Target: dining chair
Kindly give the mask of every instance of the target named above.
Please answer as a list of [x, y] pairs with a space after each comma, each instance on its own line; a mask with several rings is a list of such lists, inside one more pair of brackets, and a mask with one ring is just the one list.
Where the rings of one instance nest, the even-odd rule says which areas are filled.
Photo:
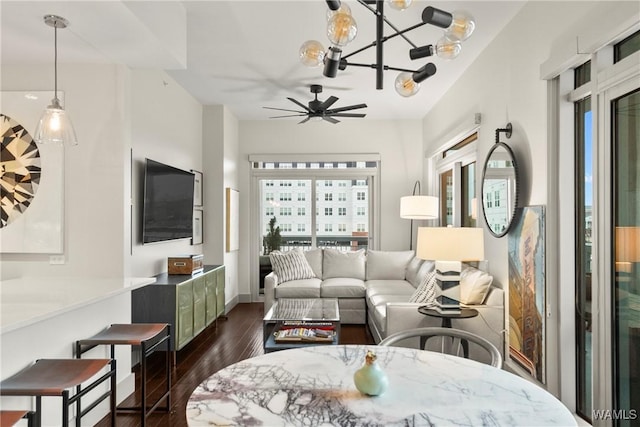
[[[412, 338], [420, 338], [420, 348], [424, 350], [428, 339], [441, 336], [442, 340], [441, 351], [446, 353], [444, 340], [447, 336], [452, 339], [452, 344], [450, 348], [458, 348], [453, 354], [458, 356], [460, 347], [463, 347], [463, 357], [468, 358], [469, 353], [468, 348], [469, 343], [475, 344], [485, 350], [490, 355], [490, 365], [498, 368], [502, 368], [503, 359], [498, 349], [490, 342], [484, 338], [475, 334], [460, 329], [437, 327], [421, 327], [402, 331], [389, 335], [377, 345], [384, 346], [396, 345], [400, 342]], [[453, 345], [458, 339], [458, 346]], [[434, 349], [431, 346], [429, 350]]]

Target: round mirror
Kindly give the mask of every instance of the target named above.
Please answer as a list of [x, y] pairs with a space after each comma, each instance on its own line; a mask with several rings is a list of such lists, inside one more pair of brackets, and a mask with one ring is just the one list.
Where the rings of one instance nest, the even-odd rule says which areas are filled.
[[508, 232], [515, 217], [518, 197], [518, 180], [517, 165], [512, 151], [505, 143], [497, 142], [488, 153], [484, 167], [482, 183], [482, 202], [484, 218], [490, 232], [496, 237], [502, 237]]

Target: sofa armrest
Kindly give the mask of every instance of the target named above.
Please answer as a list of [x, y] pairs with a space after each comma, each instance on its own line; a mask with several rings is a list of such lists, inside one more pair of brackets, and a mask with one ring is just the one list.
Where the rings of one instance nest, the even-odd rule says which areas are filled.
[[274, 271], [265, 276], [264, 281], [264, 313], [266, 314], [275, 302], [275, 288], [278, 283], [278, 279]]
[[418, 308], [425, 303], [395, 302], [388, 302], [386, 306], [386, 327], [385, 329], [386, 337], [394, 333], [410, 329], [422, 327], [440, 327], [442, 321], [440, 318], [424, 315], [418, 312]]

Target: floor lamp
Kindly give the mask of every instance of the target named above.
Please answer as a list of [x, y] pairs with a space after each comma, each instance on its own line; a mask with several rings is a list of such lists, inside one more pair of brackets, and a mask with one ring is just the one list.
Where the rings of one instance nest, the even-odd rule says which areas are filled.
[[413, 234], [413, 220], [426, 220], [438, 218], [438, 197], [421, 195], [420, 181], [416, 181], [414, 185], [413, 191], [411, 196], [402, 196], [400, 202], [400, 217], [404, 219], [410, 219], [410, 250], [412, 250]]
[[482, 228], [462, 227], [419, 227], [418, 231], [416, 256], [421, 259], [435, 260], [436, 280], [441, 295], [436, 299], [436, 303], [442, 311], [451, 310], [460, 310], [460, 275], [462, 268], [462, 261], [479, 261], [484, 259], [484, 240]]

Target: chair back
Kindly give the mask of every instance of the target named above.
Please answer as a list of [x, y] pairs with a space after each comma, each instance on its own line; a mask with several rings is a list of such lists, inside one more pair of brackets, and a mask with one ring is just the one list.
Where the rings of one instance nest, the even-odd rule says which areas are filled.
[[[457, 347], [457, 351], [451, 354], [458, 356], [460, 348], [464, 346], [464, 342], [469, 343], [473, 343], [487, 351], [490, 357], [490, 365], [498, 368], [502, 368], [503, 359], [498, 349], [490, 342], [484, 338], [475, 334], [462, 330], [458, 329], [438, 327], [424, 327], [420, 328], [410, 329], [391, 334], [378, 344], [381, 346], [390, 346], [411, 338], [420, 338], [420, 348], [424, 349], [427, 341], [431, 338], [438, 337], [442, 338], [441, 352], [445, 352], [445, 338], [448, 337], [452, 339], [450, 348]], [[458, 345], [454, 346], [456, 339]], [[468, 357], [467, 353], [464, 357]]]

